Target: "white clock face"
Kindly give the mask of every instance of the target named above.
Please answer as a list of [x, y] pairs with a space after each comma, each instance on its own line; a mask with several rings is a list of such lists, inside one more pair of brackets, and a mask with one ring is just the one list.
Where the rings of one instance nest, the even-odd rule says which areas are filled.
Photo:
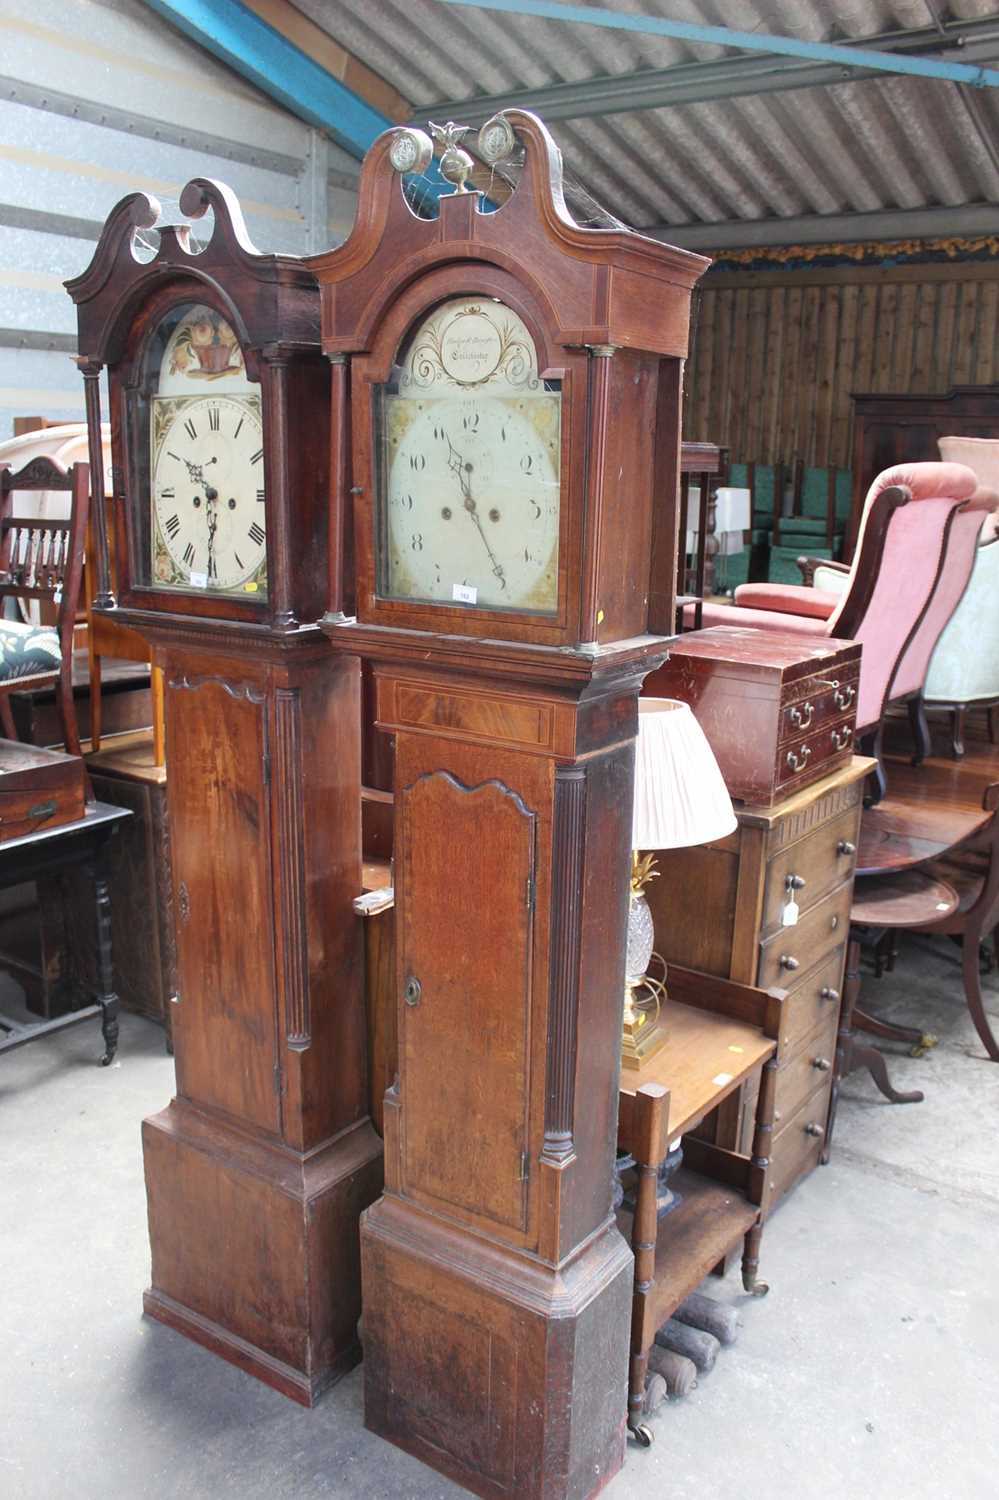
[[467, 395], [425, 403], [398, 397], [386, 398], [387, 456], [387, 583], [391, 595], [445, 602], [462, 602], [487, 608], [553, 610], [557, 600], [559, 411], [557, 397], [528, 401]]
[[266, 592], [266, 516], [262, 433], [259, 396], [204, 395], [192, 398], [154, 397], [152, 419], [152, 583], [161, 585], [260, 596]]
[[551, 614], [557, 610], [560, 508], [561, 398], [559, 383], [542, 379], [532, 338], [519, 316], [495, 299], [462, 297], [439, 306], [414, 331], [389, 386], [381, 392], [381, 461], [379, 487], [379, 591], [390, 598], [500, 610]]

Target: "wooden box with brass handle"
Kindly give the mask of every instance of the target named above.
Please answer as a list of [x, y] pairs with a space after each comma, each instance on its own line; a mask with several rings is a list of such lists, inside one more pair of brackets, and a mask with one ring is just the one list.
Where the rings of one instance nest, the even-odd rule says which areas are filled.
[[847, 764], [852, 756], [861, 647], [854, 642], [725, 626], [718, 626], [682, 635], [672, 647], [668, 661], [648, 678], [643, 692], [687, 701], [707, 736], [733, 799], [766, 808]]
[[0, 843], [42, 829], [81, 820], [85, 815], [86, 779], [84, 764], [81, 757], [8, 740], [0, 740]]

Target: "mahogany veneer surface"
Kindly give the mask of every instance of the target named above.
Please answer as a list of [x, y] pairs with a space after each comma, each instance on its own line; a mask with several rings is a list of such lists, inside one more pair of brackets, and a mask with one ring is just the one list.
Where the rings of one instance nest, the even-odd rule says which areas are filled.
[[769, 806], [848, 763], [852, 755], [861, 649], [857, 642], [818, 638], [811, 640], [789, 634], [722, 625], [684, 634], [674, 642], [668, 660], [645, 680], [644, 695], [677, 698], [689, 704], [710, 743], [731, 796], [752, 806]]

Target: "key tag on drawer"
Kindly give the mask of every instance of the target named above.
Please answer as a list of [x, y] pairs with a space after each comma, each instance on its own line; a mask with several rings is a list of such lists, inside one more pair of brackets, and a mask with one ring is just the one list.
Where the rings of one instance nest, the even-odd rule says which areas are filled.
[[786, 928], [797, 925], [799, 918], [799, 906], [792, 896], [787, 899], [782, 909], [781, 918], [781, 925]]

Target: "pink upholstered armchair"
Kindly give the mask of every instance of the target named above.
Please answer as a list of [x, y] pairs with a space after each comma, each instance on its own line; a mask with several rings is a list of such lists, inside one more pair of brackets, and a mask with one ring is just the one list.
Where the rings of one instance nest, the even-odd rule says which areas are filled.
[[919, 698], [932, 649], [959, 600], [970, 574], [982, 511], [996, 508], [996, 497], [976, 494], [975, 472], [959, 464], [923, 463], [896, 466], [879, 475], [868, 491], [853, 563], [842, 595], [795, 585], [746, 584], [737, 590], [735, 607], [704, 605], [703, 625], [740, 625], [797, 634], [859, 640], [863, 645], [856, 732], [867, 750], [879, 755], [882, 718], [889, 703], [915, 700], [914, 720], [918, 726], [921, 712]]

